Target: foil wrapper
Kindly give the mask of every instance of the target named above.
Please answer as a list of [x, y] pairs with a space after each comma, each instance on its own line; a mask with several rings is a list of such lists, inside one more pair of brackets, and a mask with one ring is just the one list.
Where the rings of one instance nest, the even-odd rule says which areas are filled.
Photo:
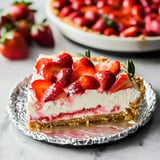
[[72, 128], [70, 127], [59, 127], [54, 129], [54, 131], [50, 132], [44, 132], [38, 133], [40, 132], [29, 131], [27, 128], [27, 118], [26, 109], [27, 97], [28, 87], [31, 77], [31, 75], [26, 77], [18, 83], [15, 86], [12, 90], [9, 99], [8, 108], [9, 116], [10, 120], [14, 123], [15, 127], [21, 131], [26, 135], [31, 137], [34, 139], [47, 142], [50, 143], [62, 145], [83, 146], [97, 144], [101, 144], [119, 140], [137, 131], [137, 129], [146, 124], [150, 119], [156, 107], [156, 95], [150, 84], [145, 81], [144, 82], [146, 89], [145, 97], [144, 98], [142, 104], [139, 108], [140, 113], [138, 119], [135, 121], [123, 122], [115, 122], [109, 123], [111, 122], [95, 124], [91, 124], [88, 126], [81, 126]]

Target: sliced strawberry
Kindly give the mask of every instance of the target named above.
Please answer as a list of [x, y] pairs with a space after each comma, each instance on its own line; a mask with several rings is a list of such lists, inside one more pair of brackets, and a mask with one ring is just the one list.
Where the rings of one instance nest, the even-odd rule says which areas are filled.
[[75, 69], [82, 66], [86, 66], [94, 68], [94, 64], [86, 57], [85, 57], [81, 58], [81, 59], [74, 62], [73, 65], [73, 69]]
[[58, 83], [56, 84], [54, 84], [47, 89], [43, 97], [43, 101], [45, 102], [52, 101], [62, 98], [66, 98], [67, 97], [66, 94], [63, 89], [62, 89], [60, 84]]
[[69, 85], [71, 76], [73, 70], [70, 68], [64, 68], [62, 69], [61, 69], [59, 73], [58, 73], [56, 77], [57, 81], [57, 83], [59, 83], [63, 89], [65, 87], [68, 85]]
[[120, 62], [118, 61], [110, 61], [108, 68], [108, 70], [116, 75], [120, 70]]
[[128, 75], [122, 74], [124, 75], [119, 75], [118, 77], [112, 86], [110, 90], [110, 92], [111, 94], [115, 92], [129, 88], [132, 88], [134, 86], [132, 82], [129, 78]]
[[109, 71], [104, 70], [97, 72], [95, 75], [95, 76], [99, 82], [100, 84], [99, 92], [100, 91], [101, 92], [109, 90], [115, 81], [116, 79], [115, 75], [111, 72]]
[[84, 93], [84, 90], [80, 83], [77, 81], [72, 83], [65, 89], [65, 90], [68, 96], [76, 94], [80, 94]]
[[78, 80], [80, 77], [80, 76], [85, 75], [89, 75], [94, 76], [95, 72], [96, 71], [92, 68], [87, 66], [81, 66], [83, 67], [79, 67], [72, 72], [71, 78], [71, 82]]
[[45, 80], [42, 80], [38, 79], [40, 80], [35, 80], [31, 85], [32, 89], [33, 89], [38, 100], [38, 101], [42, 101], [42, 100], [44, 93], [48, 88], [48, 87], [52, 85], [53, 84], [49, 81]]
[[35, 67], [37, 71], [37, 73], [39, 73], [43, 66], [44, 65], [49, 62], [52, 62], [52, 59], [46, 58], [40, 58], [37, 62], [35, 66]]
[[55, 78], [57, 74], [62, 68], [58, 63], [54, 62], [50, 62], [46, 63], [44, 66], [43, 64], [42, 72], [45, 79], [50, 81], [55, 82], [55, 79], [57, 78]]
[[104, 70], [108, 70], [108, 67], [109, 63], [107, 62], [99, 62], [99, 63], [95, 65], [95, 71], [98, 72]]
[[104, 70], [108, 70], [113, 73], [116, 74], [120, 71], [120, 65], [119, 61], [111, 61], [109, 62], [102, 62], [98, 63], [95, 67], [95, 71], [98, 72]]
[[58, 56], [54, 61], [58, 63], [61, 67], [68, 68], [72, 68], [73, 60], [71, 55], [65, 52], [64, 52]]
[[79, 82], [84, 89], [97, 89], [100, 85], [97, 79], [92, 76], [86, 75], [82, 76], [81, 76], [79, 80]]

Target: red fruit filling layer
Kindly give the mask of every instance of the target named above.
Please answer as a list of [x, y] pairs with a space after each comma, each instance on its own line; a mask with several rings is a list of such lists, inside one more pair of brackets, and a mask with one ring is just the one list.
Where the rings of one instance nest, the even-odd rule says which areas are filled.
[[60, 114], [56, 116], [52, 115], [50, 117], [48, 116], [42, 116], [39, 118], [38, 119], [34, 118], [30, 115], [29, 118], [30, 116], [30, 121], [34, 120], [37, 121], [46, 121], [44, 122], [48, 123], [52, 121], [60, 120], [69, 118], [69, 119], [73, 118], [77, 115], [82, 114], [86, 115], [88, 114], [92, 115], [96, 115], [100, 113], [107, 114], [111, 113], [115, 113], [119, 111], [120, 111], [120, 106], [114, 106], [113, 109], [112, 109], [109, 111], [105, 110], [105, 108], [103, 106], [99, 105], [95, 108], [85, 109], [84, 108], [81, 110], [76, 111], [71, 113], [60, 113]]

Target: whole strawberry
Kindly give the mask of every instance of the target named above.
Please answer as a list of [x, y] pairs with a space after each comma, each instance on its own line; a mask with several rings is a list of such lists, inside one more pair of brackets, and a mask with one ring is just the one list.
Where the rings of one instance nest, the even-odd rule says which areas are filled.
[[[0, 44], [0, 51], [3, 56], [9, 59], [23, 59], [27, 57], [28, 55], [28, 47], [22, 36], [17, 32], [13, 31], [9, 31], [9, 32], [4, 33], [1, 35]], [[2, 29], [5, 30], [5, 28]]]
[[16, 1], [12, 4], [11, 8], [10, 13], [12, 16], [14, 21], [18, 21], [23, 19], [27, 20], [32, 23], [34, 23], [34, 11], [29, 8], [32, 4], [32, 2], [26, 2], [23, 0], [21, 1]]
[[48, 47], [54, 47], [55, 44], [53, 34], [51, 29], [50, 26], [45, 23], [46, 22], [46, 18], [42, 23], [33, 25], [31, 29], [31, 36], [35, 41], [36, 42], [41, 46]]

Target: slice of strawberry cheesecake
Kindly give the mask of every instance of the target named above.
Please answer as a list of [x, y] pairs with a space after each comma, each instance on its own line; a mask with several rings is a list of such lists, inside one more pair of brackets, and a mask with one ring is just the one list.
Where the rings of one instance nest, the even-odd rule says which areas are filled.
[[29, 87], [28, 94], [27, 110], [28, 120], [28, 126], [29, 130], [39, 131], [46, 130], [51, 130], [58, 126], [75, 126], [82, 124], [86, 124], [103, 121], [113, 121], [121, 119], [126, 120], [130, 120], [136, 118], [138, 114], [138, 107], [141, 103], [145, 92], [145, 88], [143, 84], [143, 79], [134, 75], [134, 65], [132, 61], [128, 61], [128, 68], [118, 61], [110, 61], [103, 57], [95, 58], [94, 57], [90, 58], [89, 56], [89, 52], [86, 52], [88, 57], [84, 56], [71, 55], [63, 51], [58, 55], [40, 55], [34, 67], [33, 73]]

